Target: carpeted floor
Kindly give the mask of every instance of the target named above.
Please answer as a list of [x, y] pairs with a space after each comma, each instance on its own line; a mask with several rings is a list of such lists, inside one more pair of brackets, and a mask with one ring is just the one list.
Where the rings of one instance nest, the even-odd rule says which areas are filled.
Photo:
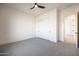
[[46, 40], [39, 38], [34, 38], [30, 39], [17, 42], [4, 45], [1, 45], [0, 48], [0, 55], [3, 56], [78, 56], [79, 54], [79, 48], [75, 48], [75, 46], [70, 44], [62, 43], [56, 43]]

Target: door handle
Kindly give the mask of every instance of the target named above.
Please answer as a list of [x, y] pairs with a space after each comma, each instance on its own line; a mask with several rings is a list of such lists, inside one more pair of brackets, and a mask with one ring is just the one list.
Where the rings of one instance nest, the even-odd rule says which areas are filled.
[[73, 36], [75, 35], [70, 35]]

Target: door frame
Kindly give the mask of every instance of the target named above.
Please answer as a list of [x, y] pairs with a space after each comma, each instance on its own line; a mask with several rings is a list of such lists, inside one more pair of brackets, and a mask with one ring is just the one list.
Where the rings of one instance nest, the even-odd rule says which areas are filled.
[[79, 48], [79, 25], [78, 27], [79, 23], [79, 10], [77, 13], [76, 11], [76, 15], [77, 23], [77, 34], [76, 32], [77, 36], [76, 47]]

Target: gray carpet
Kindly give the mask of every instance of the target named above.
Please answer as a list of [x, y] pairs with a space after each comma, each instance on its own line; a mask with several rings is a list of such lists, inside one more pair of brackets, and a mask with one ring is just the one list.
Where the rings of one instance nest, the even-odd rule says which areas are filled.
[[62, 43], [56, 43], [46, 40], [39, 38], [34, 38], [30, 39], [17, 42], [4, 45], [1, 45], [0, 48], [0, 55], [3, 56], [78, 56], [79, 54], [79, 48], [75, 48], [75, 46], [70, 44]]

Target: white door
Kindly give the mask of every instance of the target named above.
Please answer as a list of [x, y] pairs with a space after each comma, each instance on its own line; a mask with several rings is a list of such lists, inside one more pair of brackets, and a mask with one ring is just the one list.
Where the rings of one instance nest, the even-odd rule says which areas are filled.
[[76, 36], [77, 28], [77, 23], [75, 14], [71, 15], [70, 15], [66, 17], [65, 17], [64, 30], [65, 30], [64, 41], [68, 43], [76, 44], [77, 34]]

